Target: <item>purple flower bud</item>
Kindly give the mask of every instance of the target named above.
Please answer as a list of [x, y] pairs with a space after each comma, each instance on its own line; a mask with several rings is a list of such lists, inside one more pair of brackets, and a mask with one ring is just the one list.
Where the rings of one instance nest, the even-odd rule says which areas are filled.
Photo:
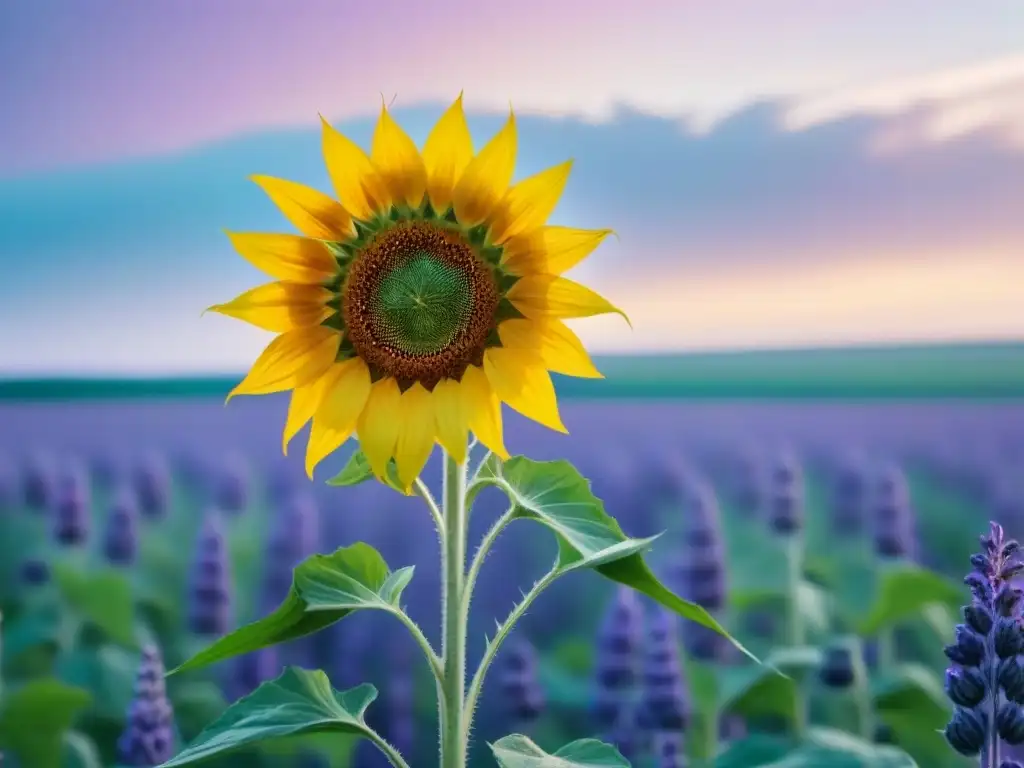
[[538, 663], [536, 651], [525, 638], [515, 638], [506, 645], [501, 657], [502, 664], [498, 675], [499, 685], [507, 710], [513, 719], [521, 724], [532, 722], [540, 716], [545, 704], [545, 696], [538, 677]]
[[91, 492], [88, 475], [82, 467], [72, 466], [59, 476], [54, 504], [53, 533], [55, 541], [62, 546], [76, 546], [84, 544], [89, 536], [91, 525]]
[[797, 535], [803, 530], [805, 517], [804, 502], [804, 481], [802, 469], [795, 455], [785, 451], [778, 457], [771, 470], [768, 504], [768, 521], [773, 532], [780, 537], [789, 537]]
[[682, 732], [688, 725], [690, 718], [690, 705], [679, 650], [678, 625], [675, 616], [658, 607], [649, 617], [644, 661], [642, 703], [639, 713], [639, 720], [647, 730]]
[[655, 768], [686, 768], [687, 762], [684, 746], [685, 746], [683, 734], [679, 731], [667, 731], [654, 734], [652, 752], [653, 752]]
[[240, 656], [234, 663], [234, 671], [227, 683], [225, 692], [231, 700], [236, 700], [252, 693], [259, 685], [280, 675], [282, 670], [277, 647], [271, 646]]
[[272, 524], [264, 564], [264, 600], [270, 605], [276, 605], [286, 597], [291, 585], [293, 569], [303, 560], [316, 552], [319, 535], [319, 509], [312, 495], [305, 493], [293, 493], [280, 502]]
[[117, 762], [121, 765], [142, 768], [152, 768], [170, 760], [174, 751], [173, 711], [166, 694], [162, 656], [156, 647], [150, 646], [143, 650], [137, 675], [134, 696], [127, 713], [125, 728], [117, 743]]
[[874, 515], [875, 533], [875, 551], [878, 556], [885, 559], [913, 558], [915, 554], [915, 521], [906, 480], [902, 472], [896, 467], [888, 467], [880, 478], [875, 505]]
[[31, 586], [41, 586], [49, 583], [51, 576], [51, 572], [49, 564], [44, 560], [34, 558], [30, 558], [22, 563], [20, 571], [20, 578], [23, 584]]
[[171, 490], [171, 474], [167, 463], [160, 455], [150, 454], [144, 458], [135, 468], [133, 474], [133, 483], [140, 511], [147, 518], [154, 519], [163, 517], [169, 509]]
[[229, 631], [231, 623], [232, 586], [227, 545], [220, 517], [216, 512], [207, 515], [197, 539], [190, 586], [188, 620], [190, 631], [200, 636], [221, 636]]
[[22, 493], [25, 506], [34, 512], [47, 512], [52, 504], [55, 491], [56, 479], [56, 473], [53, 461], [49, 456], [41, 453], [36, 453], [29, 457], [24, 467]]
[[243, 512], [249, 504], [250, 468], [243, 456], [232, 453], [225, 459], [216, 478], [214, 490], [215, 497], [214, 504], [228, 513], [235, 514]]
[[611, 605], [606, 613], [598, 633], [596, 645], [595, 693], [593, 711], [594, 717], [601, 729], [609, 728], [620, 719], [623, 707], [629, 703], [630, 693], [636, 682], [640, 648], [643, 635], [643, 609], [635, 592], [627, 587], [617, 587]]
[[843, 536], [859, 536], [866, 527], [870, 485], [868, 471], [864, 461], [858, 456], [851, 456], [846, 458], [839, 470], [833, 492], [833, 512], [832, 519], [834, 532]]
[[138, 509], [135, 499], [129, 490], [123, 489], [114, 499], [107, 518], [103, 545], [105, 557], [110, 564], [120, 566], [131, 566], [135, 561], [138, 548]]

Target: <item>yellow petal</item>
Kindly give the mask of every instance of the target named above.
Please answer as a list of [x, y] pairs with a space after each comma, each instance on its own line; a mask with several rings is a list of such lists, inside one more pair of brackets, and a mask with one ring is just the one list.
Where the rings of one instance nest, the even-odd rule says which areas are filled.
[[321, 286], [310, 284], [275, 282], [260, 286], [243, 293], [227, 303], [214, 305], [207, 310], [235, 318], [272, 332], [281, 333], [303, 327], [316, 326], [335, 312], [324, 305], [333, 294]]
[[517, 275], [538, 274], [561, 275], [581, 262], [594, 251], [607, 236], [614, 233], [611, 229], [589, 230], [558, 226], [544, 226], [538, 231], [530, 232], [511, 238], [504, 244], [503, 255], [504, 266], [510, 272]]
[[384, 378], [374, 383], [362, 414], [357, 422], [357, 430], [361, 448], [366, 456], [375, 475], [382, 481], [386, 481], [388, 463], [393, 456], [401, 424], [401, 418], [399, 407], [401, 396], [397, 382], [390, 378]]
[[488, 218], [508, 189], [514, 172], [517, 150], [517, 133], [514, 114], [510, 113], [506, 124], [468, 165], [453, 190], [453, 206], [459, 222], [464, 226], [474, 226]]
[[350, 234], [352, 226], [350, 215], [338, 201], [315, 189], [295, 182], [263, 175], [255, 175], [250, 179], [259, 185], [292, 224], [303, 234], [311, 238], [336, 241], [344, 239]]
[[399, 479], [403, 488], [408, 493], [425, 465], [432, 451], [436, 433], [432, 394], [417, 382], [402, 394], [400, 403], [401, 417], [401, 428], [397, 442], [395, 456]]
[[324, 385], [322, 400], [314, 416], [306, 457], [306, 473], [311, 477], [317, 464], [341, 445], [355, 430], [358, 418], [366, 405], [371, 389], [370, 373], [364, 361], [357, 357], [334, 364]]
[[421, 204], [426, 188], [426, 172], [423, 160], [413, 141], [399, 125], [392, 119], [386, 108], [382, 106], [382, 110], [374, 132], [371, 151], [371, 161], [376, 168], [392, 199], [397, 202], [403, 202], [414, 208]]
[[274, 338], [257, 359], [243, 381], [230, 392], [228, 399], [236, 395], [256, 395], [284, 391], [308, 384], [321, 375], [335, 360], [341, 337], [339, 331], [319, 326], [290, 331]]
[[321, 420], [314, 416], [307, 444], [307, 449], [305, 459], [305, 468], [307, 476], [312, 480], [317, 465], [347, 441], [352, 434], [353, 429], [343, 430], [338, 430], [327, 425]]
[[482, 444], [501, 459], [506, 460], [510, 457], [503, 442], [503, 427], [500, 401], [493, 391], [482, 368], [470, 365], [464, 373], [460, 383], [460, 387], [466, 411], [469, 428]]
[[629, 324], [629, 319], [624, 313], [594, 291], [567, 278], [548, 275], [528, 275], [520, 279], [508, 292], [507, 297], [522, 314], [531, 319], [548, 317], [555, 318], [579, 318], [611, 313], [620, 314]]
[[331, 368], [320, 377], [309, 384], [295, 388], [292, 392], [282, 437], [282, 452], [287, 455], [288, 445], [291, 440], [312, 418], [322, 399], [325, 388], [325, 382], [331, 374]]
[[466, 409], [462, 397], [459, 383], [451, 379], [443, 379], [434, 387], [433, 395], [438, 441], [449, 455], [453, 457], [458, 464], [463, 464], [466, 458], [468, 439], [468, 425]]
[[517, 318], [501, 323], [498, 328], [498, 334], [504, 348], [533, 352], [544, 366], [550, 371], [564, 375], [582, 378], [603, 378], [602, 374], [597, 370], [582, 343], [575, 333], [558, 319], [534, 320]]
[[260, 233], [237, 233], [227, 232], [228, 236], [236, 250], [254, 266], [272, 277], [282, 281], [314, 284], [329, 280], [337, 274], [338, 266], [333, 256], [320, 241], [296, 235]]
[[431, 131], [424, 145], [422, 155], [427, 175], [427, 189], [433, 208], [441, 214], [452, 205], [452, 194], [456, 184], [471, 161], [473, 154], [472, 140], [463, 109], [461, 93], [458, 98], [440, 119]]
[[391, 203], [380, 175], [370, 159], [360, 147], [332, 127], [322, 118], [322, 147], [326, 166], [337, 195], [343, 206], [356, 218], [367, 220], [372, 218], [374, 213], [382, 211]]
[[555, 431], [568, 433], [559, 415], [556, 394], [548, 372], [531, 359], [530, 355], [514, 349], [494, 348], [487, 350], [484, 356], [484, 370], [490, 384], [497, 396], [519, 413]]
[[572, 165], [572, 160], [545, 170], [521, 181], [511, 188], [499, 204], [491, 230], [492, 241], [500, 245], [513, 237], [535, 231], [544, 225], [554, 210], [564, 190]]

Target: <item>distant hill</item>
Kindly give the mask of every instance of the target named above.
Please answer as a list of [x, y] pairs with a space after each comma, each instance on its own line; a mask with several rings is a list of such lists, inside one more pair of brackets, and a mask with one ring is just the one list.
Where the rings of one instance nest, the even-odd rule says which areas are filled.
[[[559, 395], [572, 398], [783, 398], [787, 399], [916, 398], [1024, 398], [1024, 342], [1010, 343], [870, 347], [598, 357], [594, 360], [607, 377], [601, 381], [555, 377]], [[0, 378], [0, 400], [41, 400], [206, 397], [224, 397], [242, 374], [195, 378]]]

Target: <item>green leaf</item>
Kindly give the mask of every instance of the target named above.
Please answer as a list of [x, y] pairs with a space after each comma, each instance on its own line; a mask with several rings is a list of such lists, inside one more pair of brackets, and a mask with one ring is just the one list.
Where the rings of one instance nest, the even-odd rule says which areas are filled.
[[501, 768], [630, 768], [630, 764], [615, 747], [595, 739], [582, 739], [571, 742], [550, 755], [543, 750], [527, 737], [520, 734], [513, 734], [502, 738], [490, 745], [495, 758]]
[[739, 667], [724, 667], [719, 670], [721, 711], [749, 718], [758, 718], [766, 716], [780, 716], [790, 723], [796, 723], [801, 694], [798, 686], [802, 678], [820, 667], [822, 654], [819, 649], [810, 647], [778, 648], [768, 656], [764, 665], [747, 665]]
[[79, 571], [67, 565], [57, 564], [54, 570], [54, 576], [63, 600], [72, 611], [101, 630], [112, 640], [126, 647], [134, 649], [137, 645], [134, 630], [134, 608], [133, 597], [130, 583], [124, 574], [114, 569], [107, 568], [91, 573]]
[[867, 617], [860, 624], [860, 633], [868, 636], [876, 634], [881, 630], [890, 628], [900, 622], [919, 615], [927, 605], [938, 603], [955, 608], [966, 600], [962, 588], [939, 574], [909, 564], [896, 566], [886, 570], [881, 578], [874, 605]]
[[555, 533], [559, 546], [558, 567], [561, 573], [589, 567], [611, 580], [630, 587], [683, 617], [713, 630], [727, 638], [752, 659], [757, 659], [726, 631], [705, 609], [674, 594], [657, 579], [641, 555], [657, 537], [637, 539], [626, 536], [614, 518], [607, 514], [602, 503], [591, 491], [589, 482], [566, 460], [539, 462], [520, 456], [502, 462], [492, 455], [480, 470], [479, 483], [500, 487], [516, 506], [516, 516], [540, 522]]
[[104, 768], [103, 761], [96, 745], [88, 735], [75, 731], [68, 731], [64, 737], [64, 754], [62, 765], [66, 768]]
[[261, 684], [253, 693], [235, 702], [180, 753], [159, 768], [188, 765], [272, 739], [315, 733], [349, 734], [372, 738], [376, 735], [364, 721], [365, 711], [378, 695], [373, 685], [363, 684], [343, 692], [333, 690], [325, 672], [289, 667], [278, 678]]
[[891, 729], [898, 744], [924, 765], [939, 765], [950, 750], [941, 731], [952, 716], [952, 706], [943, 689], [942, 680], [931, 669], [919, 664], [900, 664], [890, 674], [872, 681], [871, 687], [874, 707], [879, 719]]
[[762, 768], [839, 768], [917, 768], [917, 763], [906, 753], [894, 747], [876, 745], [846, 732], [824, 728], [813, 728], [809, 733], [807, 740], [793, 751], [774, 762], [762, 764]]
[[413, 567], [407, 567], [391, 573], [381, 554], [367, 544], [359, 542], [340, 549], [329, 555], [314, 555], [298, 565], [293, 574], [293, 582], [288, 597], [274, 612], [219, 639], [173, 670], [170, 674], [203, 667], [227, 659], [314, 633], [344, 618], [357, 609], [374, 609], [394, 613], [400, 612], [399, 601], [403, 590], [413, 575]]
[[0, 714], [0, 751], [10, 751], [22, 765], [34, 768], [60, 768], [64, 747], [64, 735], [70, 728], [79, 712], [90, 704], [90, 696], [86, 691], [66, 685], [54, 679], [32, 681], [19, 689], [5, 692], [5, 699]]
[[779, 736], [757, 733], [752, 733], [742, 739], [730, 743], [724, 751], [715, 756], [714, 763], [715, 768], [751, 768], [755, 766], [777, 765], [779, 761], [794, 749], [794, 745], [790, 739], [784, 736]]
[[[327, 481], [328, 486], [345, 487], [358, 485], [375, 478], [368, 459], [363, 451], [357, 448], [350, 457], [343, 469], [333, 478]], [[394, 460], [389, 460], [386, 485], [400, 492], [404, 493], [397, 475], [397, 467]]]

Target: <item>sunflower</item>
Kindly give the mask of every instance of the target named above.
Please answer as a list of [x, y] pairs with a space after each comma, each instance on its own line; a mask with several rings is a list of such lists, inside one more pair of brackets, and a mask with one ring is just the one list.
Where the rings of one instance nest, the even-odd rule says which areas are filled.
[[298, 183], [265, 176], [252, 177], [301, 234], [227, 233], [242, 257], [275, 280], [209, 309], [277, 334], [229, 397], [292, 391], [282, 448], [311, 420], [306, 456], [306, 473], [354, 435], [376, 476], [385, 480], [392, 461], [403, 488], [410, 489], [437, 442], [459, 463], [465, 462], [470, 431], [491, 451], [505, 459], [501, 403], [553, 430], [565, 432], [549, 372], [584, 378], [601, 378], [581, 342], [562, 320], [620, 311], [598, 294], [561, 275], [589, 255], [612, 230], [586, 230], [546, 225], [569, 177], [570, 161], [511, 185], [517, 151], [515, 116], [475, 155], [460, 96], [431, 130], [421, 152], [382, 104], [369, 155], [321, 118], [323, 155], [337, 199]]

